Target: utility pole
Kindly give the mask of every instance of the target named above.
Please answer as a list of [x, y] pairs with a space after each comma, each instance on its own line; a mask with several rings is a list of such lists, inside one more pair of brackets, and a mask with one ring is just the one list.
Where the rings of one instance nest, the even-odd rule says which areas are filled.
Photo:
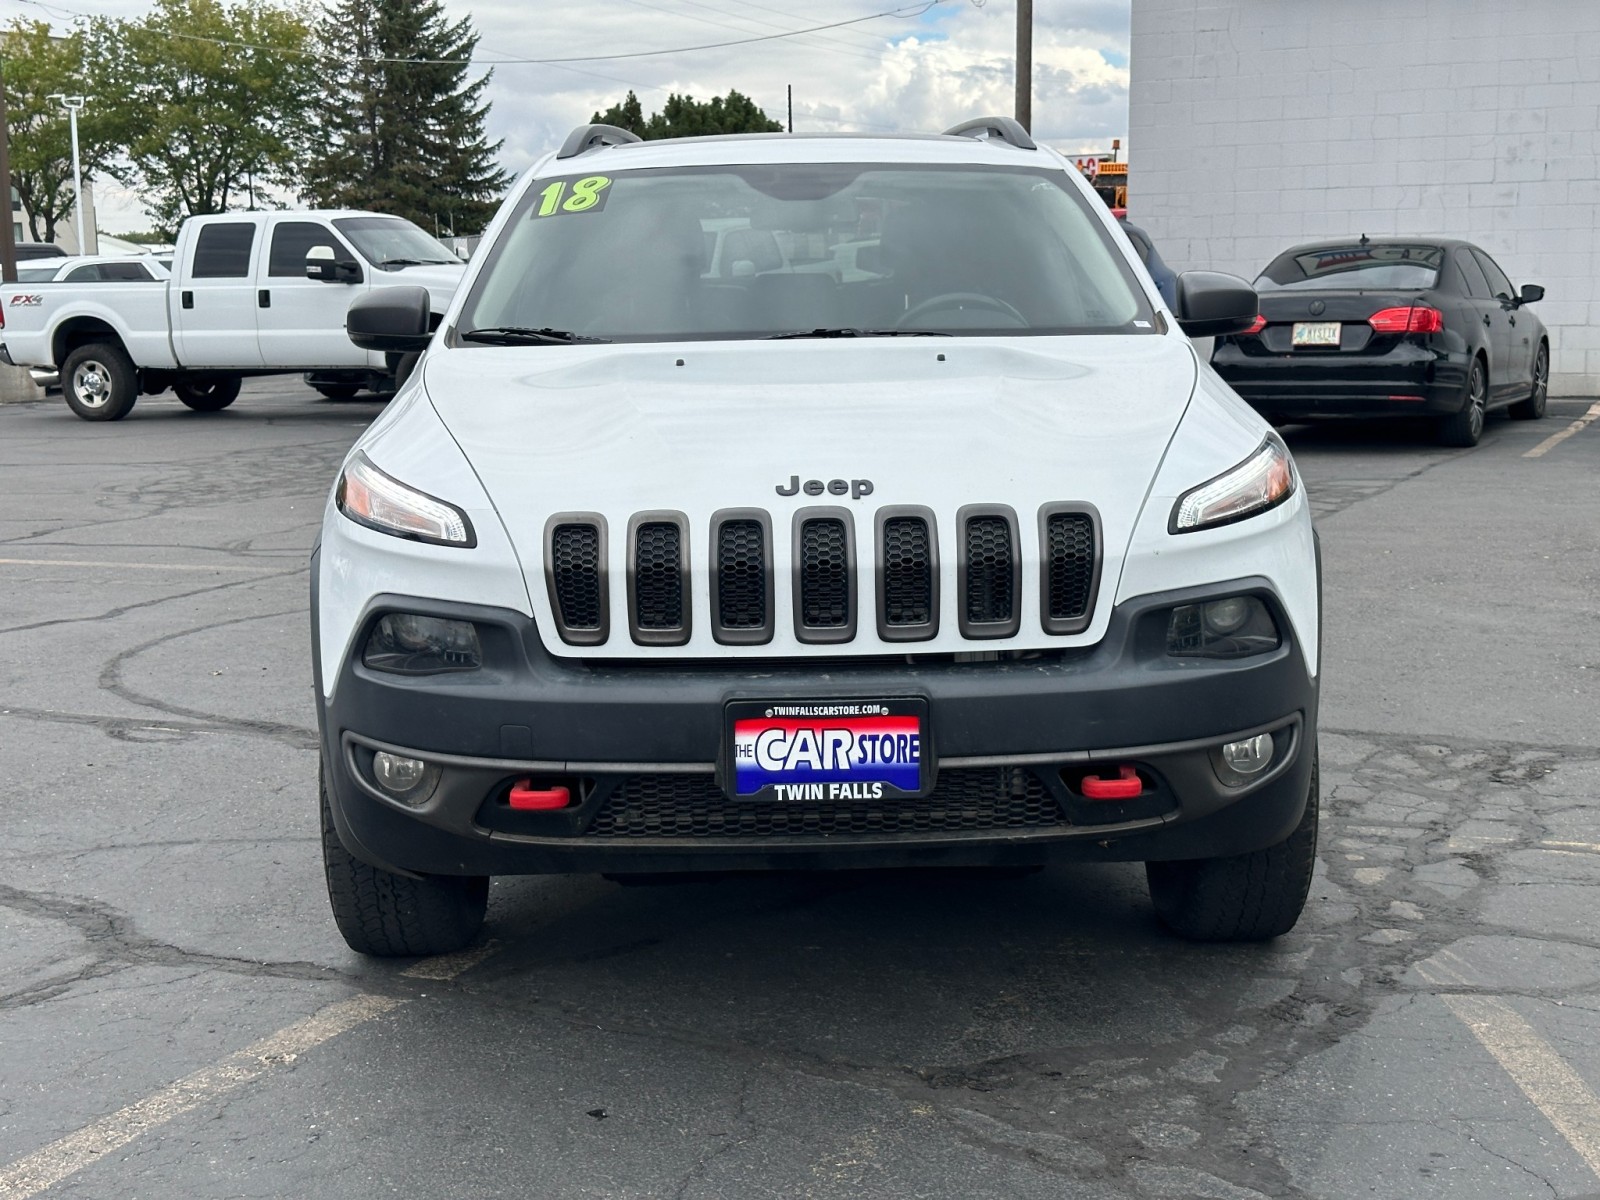
[[1015, 71], [1015, 115], [1018, 122], [1031, 133], [1032, 115], [1033, 0], [1018, 0], [1017, 23], [1017, 41]]
[[3, 64], [0, 64], [0, 195], [4, 201], [3, 229], [0, 229], [0, 281], [16, 283], [15, 226], [11, 196], [12, 192], [9, 147], [9, 126], [3, 74]]
[[788, 131], [791, 135], [794, 131], [793, 106], [793, 93], [792, 84], [787, 85], [788, 109]]

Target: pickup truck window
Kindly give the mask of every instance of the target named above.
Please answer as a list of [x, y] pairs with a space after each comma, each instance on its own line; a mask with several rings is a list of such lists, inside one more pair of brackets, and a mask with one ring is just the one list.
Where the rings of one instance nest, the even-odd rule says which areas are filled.
[[155, 278], [144, 264], [136, 262], [109, 262], [100, 264], [101, 278], [107, 281], [149, 281]]
[[244, 278], [249, 276], [250, 259], [256, 226], [248, 222], [223, 222], [205, 225], [199, 232], [191, 275], [195, 278]]
[[305, 278], [307, 253], [314, 247], [330, 247], [338, 258], [346, 258], [349, 252], [324, 226], [313, 222], [284, 222], [274, 226], [269, 250], [268, 275], [274, 277], [292, 277]]
[[73, 283], [92, 282], [101, 281], [104, 277], [101, 272], [100, 264], [88, 264], [73, 269], [66, 276], [62, 282]]
[[750, 338], [826, 333], [985, 336], [1153, 333], [1154, 316], [1096, 209], [1074, 186], [1064, 170], [976, 165], [786, 163], [773, 165], [635, 169], [605, 175], [576, 171], [529, 186], [490, 252], [463, 309], [459, 331], [503, 329], [556, 330], [613, 341]]

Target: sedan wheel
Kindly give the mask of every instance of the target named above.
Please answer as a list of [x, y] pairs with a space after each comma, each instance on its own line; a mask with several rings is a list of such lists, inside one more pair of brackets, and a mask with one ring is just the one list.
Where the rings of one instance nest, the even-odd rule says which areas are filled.
[[1549, 353], [1548, 346], [1541, 344], [1536, 359], [1530, 395], [1524, 400], [1512, 405], [1508, 411], [1512, 419], [1525, 420], [1535, 420], [1544, 417], [1547, 403], [1549, 380]]
[[1444, 419], [1440, 429], [1440, 440], [1444, 445], [1465, 448], [1477, 445], [1483, 432], [1488, 388], [1486, 371], [1481, 359], [1475, 359], [1469, 374], [1464, 405], [1461, 411]]

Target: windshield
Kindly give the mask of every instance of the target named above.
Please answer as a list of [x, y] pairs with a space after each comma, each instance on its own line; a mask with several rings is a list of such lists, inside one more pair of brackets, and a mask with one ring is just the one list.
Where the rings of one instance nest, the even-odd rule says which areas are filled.
[[1256, 281], [1257, 291], [1288, 290], [1419, 290], [1435, 287], [1444, 251], [1438, 246], [1415, 244], [1343, 244], [1286, 253], [1273, 261]]
[[462, 311], [458, 333], [494, 330], [559, 331], [589, 339], [641, 341], [764, 337], [821, 330], [989, 335], [1153, 332], [1153, 313], [1098, 218], [1060, 172], [972, 166], [785, 164], [658, 169], [570, 176], [534, 182], [498, 240]]
[[375, 266], [399, 269], [405, 266], [428, 264], [457, 264], [462, 261], [441, 243], [408, 220], [395, 217], [370, 216], [333, 219], [334, 226], [351, 241], [362, 255]]

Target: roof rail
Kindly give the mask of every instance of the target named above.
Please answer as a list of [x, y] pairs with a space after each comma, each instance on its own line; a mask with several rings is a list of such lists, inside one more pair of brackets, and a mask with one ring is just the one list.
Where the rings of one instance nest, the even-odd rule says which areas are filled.
[[567, 138], [556, 155], [557, 159], [566, 159], [578, 156], [592, 149], [604, 146], [612, 146], [638, 142], [642, 140], [639, 136], [625, 129], [605, 124], [591, 124], [575, 128]]
[[1025, 128], [1013, 118], [1001, 116], [989, 116], [966, 121], [945, 131], [946, 136], [963, 136], [983, 140], [998, 139], [1020, 149], [1034, 150], [1038, 147]]

